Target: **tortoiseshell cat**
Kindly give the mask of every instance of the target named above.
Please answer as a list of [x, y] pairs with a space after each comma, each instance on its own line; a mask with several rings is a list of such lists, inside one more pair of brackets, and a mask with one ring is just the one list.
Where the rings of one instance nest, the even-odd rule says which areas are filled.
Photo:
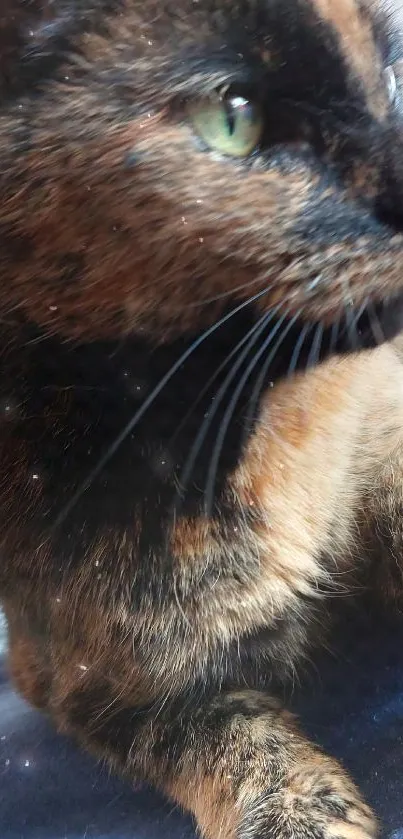
[[359, 839], [376, 835], [376, 821], [343, 769], [305, 739], [290, 714], [276, 701], [276, 690], [322, 636], [330, 594], [370, 585], [398, 604], [403, 594], [403, 375], [397, 342], [403, 298], [403, 98], [398, 10], [361, 0], [2, 0], [0, 15], [0, 89], [1, 545], [0, 590], [9, 628], [11, 673], [24, 696], [126, 776], [149, 779], [194, 814], [204, 839]]

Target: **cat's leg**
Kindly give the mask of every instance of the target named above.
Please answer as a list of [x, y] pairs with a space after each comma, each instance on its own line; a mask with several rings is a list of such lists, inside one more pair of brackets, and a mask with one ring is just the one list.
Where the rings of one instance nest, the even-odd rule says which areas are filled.
[[[64, 635], [63, 620], [56, 622], [62, 631], [62, 646], [56, 632], [52, 637], [53, 661], [48, 649], [48, 642], [39, 643], [37, 620], [29, 626], [23, 621], [18, 610], [9, 608], [10, 666], [15, 683], [27, 700], [38, 707], [49, 710], [61, 730], [72, 735], [100, 758], [108, 758], [112, 766], [132, 780], [144, 779], [152, 783], [193, 814], [204, 839], [367, 839], [376, 837], [376, 822], [352, 781], [338, 763], [325, 755], [301, 734], [293, 717], [268, 694], [251, 690], [205, 693], [192, 686], [189, 672], [189, 692], [168, 701], [150, 693], [136, 659], [124, 653], [124, 644], [103, 643], [103, 630], [109, 632], [109, 625], [90, 620], [97, 628], [93, 649], [85, 650], [73, 641], [86, 621], [68, 622], [66, 612], [66, 632], [70, 626], [69, 639]], [[105, 650], [99, 659], [95, 652], [99, 648]]]
[[342, 839], [368, 839], [376, 835], [376, 824], [370, 809], [363, 802], [354, 784], [338, 763], [323, 754], [301, 735], [293, 718], [267, 694], [251, 691], [221, 693], [192, 708], [187, 701], [175, 702], [169, 709], [124, 707], [119, 701], [105, 695], [105, 690], [89, 686], [68, 697], [62, 716], [64, 728], [76, 735], [97, 754], [105, 756], [130, 779], [141, 776], [155, 784], [187, 810], [193, 813], [202, 836], [206, 839]]
[[[191, 694], [166, 704], [158, 700], [146, 705], [132, 704], [121, 698], [130, 691], [127, 682], [121, 691], [95, 669], [78, 664], [73, 650], [66, 655], [64, 665], [58, 667], [55, 678], [51, 679], [48, 657], [32, 630], [8, 608], [11, 675], [17, 687], [26, 699], [40, 709], [50, 708], [61, 729], [73, 735], [98, 756], [109, 759], [112, 765], [130, 779], [144, 778], [157, 786], [195, 816], [204, 839], [367, 839], [376, 835], [376, 825], [370, 810], [363, 802], [357, 789], [339, 764], [322, 753], [300, 733], [293, 717], [272, 697], [262, 692], [249, 690], [218, 693], [196, 704]], [[133, 695], [137, 694], [138, 686], [133, 684]]]

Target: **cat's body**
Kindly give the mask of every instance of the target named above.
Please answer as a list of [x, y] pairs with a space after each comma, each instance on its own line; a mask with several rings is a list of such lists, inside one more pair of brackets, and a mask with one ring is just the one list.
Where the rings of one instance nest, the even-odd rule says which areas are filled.
[[[338, 0], [253, 0], [242, 2], [46, 2], [4, 1], [0, 16], [0, 313], [1, 317], [0, 426], [0, 592], [9, 626], [11, 672], [22, 693], [78, 739], [130, 777], [146, 777], [193, 812], [205, 839], [358, 839], [375, 836], [375, 821], [341, 768], [310, 745], [268, 691], [293, 673], [325, 631], [330, 598], [368, 587], [396, 602], [402, 596], [403, 380], [399, 343], [386, 343], [399, 332], [403, 283], [403, 124], [392, 66], [403, 52], [392, 22], [378, 4]], [[224, 157], [195, 140], [199, 125], [227, 149]], [[232, 150], [256, 135], [255, 146], [231, 159]]]

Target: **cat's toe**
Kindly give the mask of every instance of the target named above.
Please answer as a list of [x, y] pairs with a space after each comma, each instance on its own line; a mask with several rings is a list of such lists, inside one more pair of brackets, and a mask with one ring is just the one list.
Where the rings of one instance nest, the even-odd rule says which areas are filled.
[[261, 795], [244, 818], [238, 834], [239, 839], [374, 839], [378, 834], [377, 822], [371, 810], [364, 802], [354, 784], [335, 761], [316, 753], [311, 760], [301, 761], [288, 777], [280, 781], [277, 788]]

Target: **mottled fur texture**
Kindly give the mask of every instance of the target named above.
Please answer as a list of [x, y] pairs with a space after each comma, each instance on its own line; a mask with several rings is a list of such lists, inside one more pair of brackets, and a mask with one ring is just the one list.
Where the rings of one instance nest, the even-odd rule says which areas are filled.
[[[365, 839], [376, 836], [376, 820], [342, 767], [308, 742], [274, 696], [324, 634], [332, 597], [370, 586], [398, 605], [403, 593], [403, 376], [399, 338], [403, 284], [403, 106], [399, 68], [403, 53], [398, 9], [363, 0], [17, 0], [2, 0], [0, 11], [0, 594], [8, 621], [11, 675], [25, 697], [81, 742], [129, 778], [146, 778], [194, 814], [203, 839]], [[187, 118], [188, 102], [228, 84], [261, 103], [265, 128], [260, 148], [246, 160], [226, 159], [200, 145]], [[386, 70], [393, 65], [398, 89], [392, 102]]]

